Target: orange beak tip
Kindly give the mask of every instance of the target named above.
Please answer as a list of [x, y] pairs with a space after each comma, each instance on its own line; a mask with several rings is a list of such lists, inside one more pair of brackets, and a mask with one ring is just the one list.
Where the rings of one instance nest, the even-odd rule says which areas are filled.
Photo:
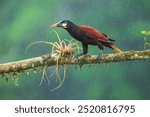
[[54, 24], [50, 26], [50, 28], [54, 28], [57, 27], [57, 24]]

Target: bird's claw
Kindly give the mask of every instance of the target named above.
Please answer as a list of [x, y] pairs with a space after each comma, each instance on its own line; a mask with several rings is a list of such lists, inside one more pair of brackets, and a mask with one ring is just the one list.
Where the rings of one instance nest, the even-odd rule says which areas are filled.
[[101, 62], [102, 60], [102, 54], [99, 54], [96, 59], [96, 62]]

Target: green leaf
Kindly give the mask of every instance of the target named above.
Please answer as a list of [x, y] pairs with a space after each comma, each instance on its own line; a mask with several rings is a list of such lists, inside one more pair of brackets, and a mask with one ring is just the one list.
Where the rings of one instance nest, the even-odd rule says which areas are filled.
[[141, 31], [141, 34], [146, 35], [150, 35], [150, 31]]
[[146, 31], [141, 31], [141, 34], [146, 35], [147, 34]]

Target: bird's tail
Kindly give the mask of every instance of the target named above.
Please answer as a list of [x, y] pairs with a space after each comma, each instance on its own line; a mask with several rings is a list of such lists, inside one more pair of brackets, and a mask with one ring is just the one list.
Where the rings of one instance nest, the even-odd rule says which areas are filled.
[[122, 53], [124, 51], [122, 51], [117, 47], [115, 45], [111, 45], [112, 49], [116, 51], [118, 53]]
[[107, 39], [112, 42], [117, 42], [113, 39], [109, 39], [111, 38]]

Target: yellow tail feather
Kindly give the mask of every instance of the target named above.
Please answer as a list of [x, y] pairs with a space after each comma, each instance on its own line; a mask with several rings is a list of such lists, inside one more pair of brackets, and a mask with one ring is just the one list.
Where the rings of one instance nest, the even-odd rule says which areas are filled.
[[122, 51], [117, 47], [114, 45], [110, 46], [118, 53], [122, 53], [124, 51]]

